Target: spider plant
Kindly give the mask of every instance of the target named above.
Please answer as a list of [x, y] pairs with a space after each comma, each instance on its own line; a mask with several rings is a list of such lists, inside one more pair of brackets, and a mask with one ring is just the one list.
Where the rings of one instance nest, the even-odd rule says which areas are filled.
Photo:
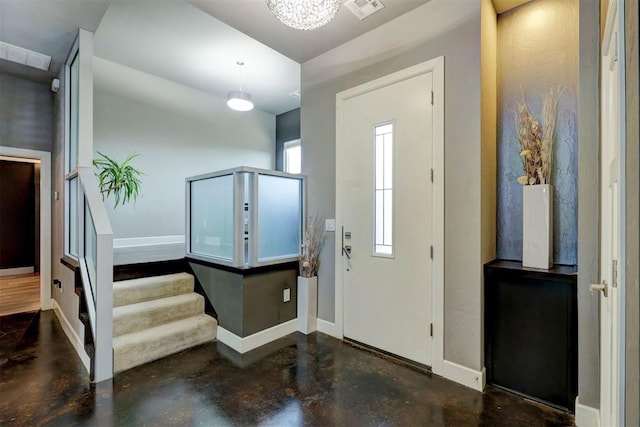
[[93, 160], [93, 165], [97, 170], [98, 184], [103, 200], [113, 194], [115, 197], [114, 209], [120, 204], [124, 205], [133, 199], [135, 201], [140, 194], [140, 176], [144, 174], [129, 163], [140, 154], [135, 153], [131, 154], [119, 165], [117, 161], [98, 151], [99, 158]]

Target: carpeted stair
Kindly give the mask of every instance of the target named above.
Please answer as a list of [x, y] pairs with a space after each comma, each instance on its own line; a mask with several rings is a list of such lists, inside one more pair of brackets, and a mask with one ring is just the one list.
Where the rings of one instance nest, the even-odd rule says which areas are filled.
[[114, 294], [113, 325], [114, 373], [120, 372], [169, 355], [203, 343], [215, 340], [217, 329], [217, 321], [204, 313], [204, 297], [194, 292], [194, 277], [186, 272], [162, 276], [151, 277], [115, 282], [113, 288]]

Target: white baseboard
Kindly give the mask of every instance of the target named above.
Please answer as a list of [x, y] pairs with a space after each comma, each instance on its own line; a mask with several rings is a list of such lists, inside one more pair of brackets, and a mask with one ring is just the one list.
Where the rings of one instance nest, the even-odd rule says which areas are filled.
[[218, 325], [217, 339], [221, 342], [232, 348], [239, 353], [245, 353], [268, 343], [297, 331], [297, 319], [293, 319], [267, 329], [248, 336], [243, 338], [236, 335]]
[[442, 376], [445, 378], [481, 392], [484, 390], [486, 383], [486, 371], [484, 366], [481, 371], [477, 371], [450, 361], [445, 360], [443, 364], [443, 369]]
[[575, 402], [575, 422], [576, 426], [581, 427], [600, 427], [600, 418], [599, 409], [587, 406], [579, 403], [579, 395]]
[[342, 331], [338, 330], [336, 324], [319, 318], [317, 320], [317, 331], [341, 340], [343, 339], [343, 335]]
[[114, 252], [114, 265], [119, 265], [132, 264], [180, 259], [185, 257], [185, 235], [175, 235], [173, 236], [159, 236], [136, 238], [122, 238], [113, 240]]
[[34, 268], [35, 267], [32, 266], [28, 267], [23, 267], [4, 269], [0, 269], [0, 277], [19, 275], [30, 274], [34, 273]]
[[62, 311], [56, 300], [52, 298], [52, 306], [55, 314], [59, 321], [66, 336], [75, 349], [83, 364], [88, 374], [90, 371], [90, 359], [84, 348], [84, 342], [80, 338], [72, 327]]
[[51, 310], [54, 308], [54, 304], [53, 306], [55, 300], [53, 298], [45, 299], [41, 298], [41, 310], [44, 311]]

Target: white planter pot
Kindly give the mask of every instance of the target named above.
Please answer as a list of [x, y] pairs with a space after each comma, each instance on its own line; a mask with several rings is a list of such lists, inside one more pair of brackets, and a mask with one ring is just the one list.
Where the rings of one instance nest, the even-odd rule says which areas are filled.
[[307, 278], [298, 276], [297, 281], [297, 323], [298, 331], [305, 334], [309, 334], [317, 330], [317, 276]]
[[523, 185], [523, 192], [523, 267], [528, 267], [544, 269], [548, 269], [552, 267], [553, 251], [553, 186], [548, 184], [543, 185]]

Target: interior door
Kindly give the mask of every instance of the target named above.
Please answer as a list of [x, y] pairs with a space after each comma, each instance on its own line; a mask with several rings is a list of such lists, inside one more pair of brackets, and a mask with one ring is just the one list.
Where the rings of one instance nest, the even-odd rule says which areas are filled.
[[619, 157], [621, 142], [621, 113], [620, 109], [621, 87], [620, 62], [618, 56], [620, 50], [618, 32], [618, 9], [609, 12], [615, 14], [607, 28], [607, 36], [603, 47], [602, 68], [602, 122], [601, 155], [601, 256], [600, 264], [601, 278], [601, 316], [600, 347], [601, 365], [600, 369], [601, 383], [600, 405], [601, 425], [619, 425], [621, 421], [621, 402], [619, 394], [620, 361], [619, 342], [620, 336], [619, 311], [618, 264], [621, 244], [620, 233], [620, 162]]
[[344, 201], [342, 205], [343, 229], [343, 248], [344, 336], [348, 338], [425, 365], [431, 365], [431, 349], [430, 324], [432, 317], [431, 272], [430, 246], [432, 239], [432, 187], [431, 178], [432, 152], [432, 73], [425, 73], [345, 100], [342, 112], [344, 149], [343, 170]]

